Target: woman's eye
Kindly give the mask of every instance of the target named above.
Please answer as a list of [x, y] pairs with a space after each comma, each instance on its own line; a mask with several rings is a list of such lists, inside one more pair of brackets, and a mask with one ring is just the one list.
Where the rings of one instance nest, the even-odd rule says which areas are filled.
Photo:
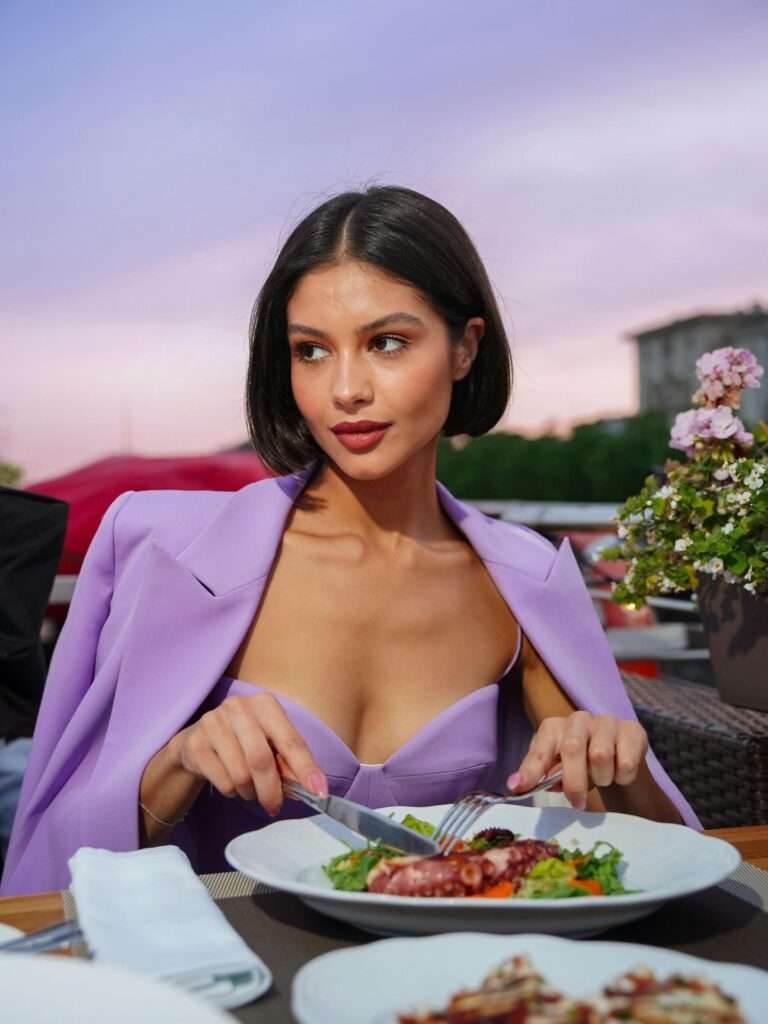
[[295, 346], [295, 352], [297, 357], [300, 361], [316, 363], [324, 359], [327, 354], [326, 350], [320, 346], [310, 343], [301, 343]]
[[375, 349], [382, 354], [387, 355], [394, 355], [406, 348], [408, 343], [404, 340], [395, 336], [385, 335], [374, 338], [372, 344]]

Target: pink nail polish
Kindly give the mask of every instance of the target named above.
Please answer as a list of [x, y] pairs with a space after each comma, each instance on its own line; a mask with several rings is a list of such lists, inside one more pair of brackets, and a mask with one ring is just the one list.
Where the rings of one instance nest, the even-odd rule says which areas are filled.
[[521, 780], [521, 772], [516, 772], [509, 776], [507, 781], [507, 785], [510, 791], [512, 791], [517, 788]]
[[316, 794], [323, 797], [328, 795], [327, 783], [323, 775], [319, 772], [314, 772], [309, 777], [308, 781], [310, 790]]
[[587, 802], [586, 797], [580, 796], [573, 802], [573, 806], [575, 810], [584, 811], [586, 808]]

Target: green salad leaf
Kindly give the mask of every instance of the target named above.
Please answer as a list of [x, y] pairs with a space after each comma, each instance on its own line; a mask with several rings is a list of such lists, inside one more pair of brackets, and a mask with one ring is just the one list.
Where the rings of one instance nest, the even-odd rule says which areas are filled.
[[420, 819], [409, 813], [403, 819], [401, 823], [416, 833], [427, 837], [431, 837], [435, 831], [436, 826], [430, 822]]
[[366, 880], [369, 873], [376, 864], [383, 859], [402, 855], [398, 850], [385, 846], [378, 845], [342, 853], [336, 856], [322, 868], [336, 889], [348, 891], [366, 891]]
[[570, 898], [585, 895], [584, 891], [574, 887], [571, 883], [576, 876], [577, 869], [575, 865], [562, 859], [558, 856], [539, 861], [524, 878], [518, 891], [517, 896], [524, 898]]
[[[577, 867], [576, 878], [581, 879], [593, 879], [599, 883], [605, 895], [626, 894], [632, 890], [625, 889], [620, 880], [618, 870], [623, 855], [621, 851], [607, 841], [597, 841], [586, 854], [577, 848], [573, 850], [560, 850], [561, 859], [576, 861]], [[607, 852], [601, 855], [597, 853], [602, 848], [606, 848]]]

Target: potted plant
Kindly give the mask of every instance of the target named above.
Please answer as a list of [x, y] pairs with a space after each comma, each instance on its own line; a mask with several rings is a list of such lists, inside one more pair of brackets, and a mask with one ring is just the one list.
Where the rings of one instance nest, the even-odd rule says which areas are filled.
[[650, 476], [640, 493], [627, 499], [617, 512], [618, 543], [605, 551], [602, 556], [626, 561], [627, 573], [614, 589], [613, 600], [640, 606], [647, 597], [695, 590], [711, 653], [713, 673], [721, 698], [730, 703], [768, 711], [768, 428], [761, 422], [751, 434], [733, 411], [739, 408], [743, 389], [759, 387], [763, 371], [751, 350], [726, 347], [704, 354], [695, 365], [700, 386], [692, 398], [695, 408], [678, 414], [671, 431], [670, 446], [684, 451], [686, 461], [668, 460], [663, 477]]

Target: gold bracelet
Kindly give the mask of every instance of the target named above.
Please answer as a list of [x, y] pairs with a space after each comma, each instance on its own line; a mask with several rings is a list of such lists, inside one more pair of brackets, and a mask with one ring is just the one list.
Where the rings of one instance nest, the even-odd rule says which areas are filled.
[[172, 828], [182, 823], [185, 819], [187, 815], [186, 814], [176, 821], [172, 822], [166, 821], [155, 814], [144, 804], [139, 799], [139, 807], [156, 822], [165, 827]]

